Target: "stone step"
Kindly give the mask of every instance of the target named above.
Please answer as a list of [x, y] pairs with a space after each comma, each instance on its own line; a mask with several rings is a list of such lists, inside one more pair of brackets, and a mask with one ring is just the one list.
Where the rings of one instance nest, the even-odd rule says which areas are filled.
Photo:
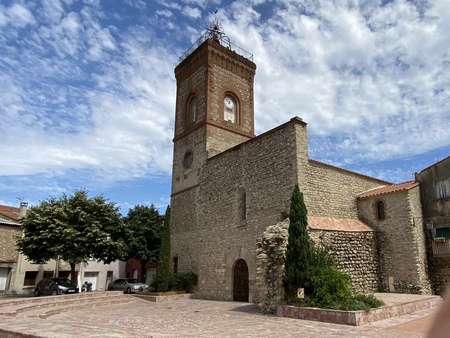
[[93, 309], [97, 307], [102, 306], [120, 304], [127, 304], [131, 302], [135, 302], [135, 299], [128, 297], [117, 299], [111, 299], [97, 302], [82, 304], [73, 305], [69, 306], [61, 307], [43, 312], [33, 316], [38, 317], [42, 319], [45, 319], [63, 312], [77, 310], [85, 308]]
[[58, 295], [52, 296], [28, 297], [21, 298], [0, 300], [0, 308], [7, 306], [11, 306], [23, 304], [46, 302], [53, 299], [57, 299], [66, 298], [64, 299], [80, 298], [95, 297], [101, 295], [111, 295], [109, 296], [117, 295], [121, 295], [124, 293], [120, 291], [100, 291], [96, 292], [89, 292], [73, 294]]
[[106, 300], [110, 301], [126, 299], [131, 298], [127, 295], [122, 294], [118, 294], [106, 295], [105, 294], [101, 295], [88, 297], [75, 297], [67, 298], [60, 296], [60, 298], [55, 298], [49, 299], [45, 302], [33, 303], [23, 303], [13, 306], [5, 307], [0, 309], [0, 315], [9, 316], [15, 316], [20, 313], [30, 311], [37, 309], [43, 309], [51, 307], [55, 307], [68, 306], [74, 304], [92, 304]]

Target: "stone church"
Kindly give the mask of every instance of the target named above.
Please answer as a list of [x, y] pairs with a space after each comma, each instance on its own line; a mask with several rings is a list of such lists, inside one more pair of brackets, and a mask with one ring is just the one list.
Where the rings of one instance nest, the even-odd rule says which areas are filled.
[[323, 242], [330, 248], [339, 268], [349, 273], [355, 289], [365, 292], [380, 291], [430, 293], [418, 183], [411, 182], [395, 184], [337, 167], [309, 158], [308, 149], [307, 123], [297, 116], [277, 127], [259, 135], [254, 133], [254, 79], [256, 66], [250, 58], [235, 51], [226, 43], [211, 35], [205, 37], [189, 51], [175, 68], [177, 88], [171, 204], [171, 257], [174, 271], [194, 271], [199, 278], [196, 296], [208, 299], [260, 302], [266, 291], [263, 256], [257, 253], [257, 248], [269, 227], [285, 222], [294, 185], [298, 184], [304, 195], [309, 217], [309, 229], [314, 240]]

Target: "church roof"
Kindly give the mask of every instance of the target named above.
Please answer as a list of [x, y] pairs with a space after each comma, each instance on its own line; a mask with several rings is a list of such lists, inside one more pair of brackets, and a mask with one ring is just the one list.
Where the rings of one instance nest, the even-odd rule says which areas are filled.
[[358, 195], [359, 200], [360, 199], [372, 197], [379, 196], [391, 193], [409, 190], [419, 185], [419, 183], [414, 181], [408, 181], [402, 183], [389, 185], [369, 190]]
[[308, 225], [311, 230], [339, 231], [348, 232], [369, 232], [374, 231], [373, 229], [359, 219], [342, 218], [326, 217], [312, 216], [308, 216]]

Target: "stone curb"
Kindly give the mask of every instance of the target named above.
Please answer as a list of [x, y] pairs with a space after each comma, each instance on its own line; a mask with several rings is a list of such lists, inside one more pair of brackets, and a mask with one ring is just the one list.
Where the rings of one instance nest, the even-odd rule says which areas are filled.
[[171, 301], [183, 299], [188, 299], [192, 298], [192, 294], [190, 293], [184, 293], [186, 294], [163, 295], [160, 296], [156, 295], [135, 294], [133, 296], [137, 298], [143, 299], [147, 301], [156, 302]]
[[432, 296], [426, 299], [413, 301], [405, 303], [391, 305], [365, 311], [348, 311], [325, 309], [292, 306], [286, 305], [279, 305], [276, 312], [277, 316], [299, 319], [325, 322], [339, 324], [358, 326], [364, 325], [373, 322], [412, 313], [421, 310], [429, 309], [439, 305], [442, 301], [442, 298], [438, 296]]

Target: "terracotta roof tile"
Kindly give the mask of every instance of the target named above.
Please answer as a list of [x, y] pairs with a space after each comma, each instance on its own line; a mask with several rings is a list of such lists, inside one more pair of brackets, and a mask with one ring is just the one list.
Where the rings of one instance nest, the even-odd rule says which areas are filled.
[[396, 192], [405, 191], [415, 187], [419, 185], [419, 182], [409, 181], [408, 182], [404, 182], [402, 183], [389, 185], [369, 190], [358, 195], [358, 198], [365, 198], [383, 195]]
[[4, 205], [0, 205], [0, 215], [6, 216], [7, 217], [15, 221], [19, 221], [20, 216], [20, 209], [18, 208]]
[[20, 226], [20, 223], [2, 215], [0, 215], [0, 225], [15, 226]]
[[366, 224], [360, 220], [357, 219], [343, 218], [323, 217], [313, 216], [308, 216], [308, 225], [310, 229], [315, 230], [337, 231], [354, 232], [364, 232], [375, 231]]

